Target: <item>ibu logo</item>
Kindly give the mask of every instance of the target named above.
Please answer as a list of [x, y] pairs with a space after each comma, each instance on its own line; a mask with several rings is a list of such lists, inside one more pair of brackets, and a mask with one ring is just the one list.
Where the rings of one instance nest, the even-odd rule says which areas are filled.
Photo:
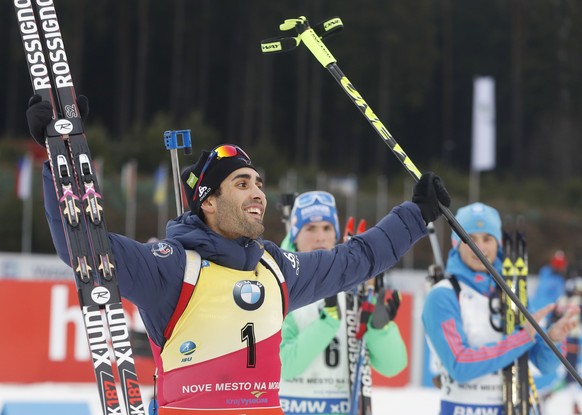
[[188, 356], [192, 354], [196, 351], [197, 346], [196, 345], [193, 341], [187, 341], [183, 343], [182, 344], [179, 350], [182, 355]]
[[260, 308], [264, 301], [265, 295], [265, 290], [263, 285], [257, 281], [243, 280], [236, 283], [233, 289], [233, 296], [237, 305], [243, 309], [248, 311], [252, 311]]

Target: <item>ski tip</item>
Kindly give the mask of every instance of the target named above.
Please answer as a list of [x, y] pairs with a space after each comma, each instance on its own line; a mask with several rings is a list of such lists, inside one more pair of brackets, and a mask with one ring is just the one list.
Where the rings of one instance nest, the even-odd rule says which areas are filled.
[[365, 219], [361, 219], [358, 225], [357, 232], [357, 234], [361, 234], [361, 233], [365, 232], [366, 228], [366, 223]]
[[349, 216], [346, 222], [344, 234], [344, 242], [348, 240], [354, 233], [355, 220], [353, 216]]

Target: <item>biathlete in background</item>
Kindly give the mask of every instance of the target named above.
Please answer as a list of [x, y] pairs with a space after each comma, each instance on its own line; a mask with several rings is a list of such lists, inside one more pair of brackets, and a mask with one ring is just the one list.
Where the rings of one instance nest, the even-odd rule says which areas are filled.
[[[201, 154], [197, 162], [184, 170], [182, 176], [190, 210], [167, 223], [165, 239], [152, 243], [141, 243], [116, 233], [109, 233], [108, 238], [115, 261], [120, 294], [138, 307], [149, 337], [157, 370], [157, 398], [159, 415], [201, 414], [282, 414], [279, 399], [281, 326], [287, 312], [354, 287], [395, 265], [414, 243], [427, 234], [427, 224], [441, 216], [439, 202], [446, 206], [450, 205], [450, 198], [440, 179], [432, 173], [425, 173], [413, 188], [413, 201], [397, 206], [371, 229], [330, 250], [296, 253], [283, 250], [274, 243], [260, 238], [264, 232], [263, 219], [267, 205], [262, 178], [246, 153], [237, 145], [223, 144]], [[48, 161], [43, 169], [44, 205], [55, 248], [65, 263], [71, 263], [52, 175]], [[52, 104], [37, 97], [30, 101], [27, 117], [31, 134], [39, 144], [44, 145], [47, 127], [53, 117]]]
[[[524, 353], [528, 351], [530, 361], [543, 373], [555, 370], [560, 361], [527, 321], [523, 328], [505, 337], [499, 329], [500, 308], [493, 305], [500, 289], [477, 256], [453, 232], [452, 237], [452, 248], [449, 253], [446, 265], [446, 274], [452, 278], [444, 278], [433, 287], [427, 296], [423, 308], [422, 319], [429, 345], [438, 357], [440, 368], [441, 396], [440, 415], [455, 415], [461, 413], [503, 413], [502, 370]], [[502, 228], [500, 217], [496, 209], [481, 203], [475, 203], [459, 209], [456, 215], [457, 220], [494, 267], [501, 273], [503, 253], [501, 244]], [[580, 312], [579, 307], [573, 306], [565, 309], [563, 315], [547, 331], [548, 337], [557, 344], [563, 342], [568, 334], [576, 325], [575, 318]], [[539, 322], [555, 308], [555, 304], [550, 304], [532, 315]]]
[[[366, 293], [342, 292], [298, 309], [288, 314], [283, 322], [281, 352], [282, 367], [280, 389], [281, 405], [285, 414], [348, 414], [351, 402], [350, 374], [356, 371], [350, 369], [350, 362], [358, 361], [358, 344], [362, 336], [370, 359], [363, 360], [362, 375], [366, 377], [365, 390], [356, 386], [360, 405], [371, 405], [371, 366], [385, 376], [395, 376], [407, 366], [407, 352], [398, 327], [394, 321], [400, 302], [398, 292], [381, 288], [370, 303], [366, 303]], [[332, 194], [322, 191], [312, 191], [299, 195], [295, 200], [290, 218], [290, 230], [282, 244], [282, 248], [295, 252], [328, 251], [335, 247], [340, 238], [340, 230], [335, 200]], [[365, 315], [364, 324], [360, 327], [359, 305], [363, 303], [369, 306], [367, 310], [362, 310]], [[372, 279], [368, 284], [375, 285]]]

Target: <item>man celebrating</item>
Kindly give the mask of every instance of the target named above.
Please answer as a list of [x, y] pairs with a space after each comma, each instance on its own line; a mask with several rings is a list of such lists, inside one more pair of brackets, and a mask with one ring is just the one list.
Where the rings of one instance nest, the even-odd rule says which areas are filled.
[[[347, 290], [395, 265], [411, 246], [427, 233], [426, 225], [440, 216], [438, 204], [450, 205], [450, 198], [439, 178], [431, 173], [425, 173], [414, 188], [413, 199], [396, 207], [374, 227], [331, 250], [297, 253], [282, 250], [275, 243], [260, 239], [264, 231], [263, 218], [267, 203], [261, 178], [247, 154], [235, 145], [225, 144], [202, 153], [197, 163], [185, 169], [182, 175], [190, 210], [168, 223], [166, 238], [158, 242], [143, 244], [118, 234], [109, 233], [109, 241], [116, 260], [116, 268], [121, 294], [138, 307], [149, 335], [158, 373], [157, 397], [160, 415], [189, 414], [249, 414], [282, 414], [279, 403], [278, 388], [281, 368], [279, 354], [282, 321], [287, 312], [342, 291]], [[43, 170], [47, 218], [58, 254], [66, 263], [70, 262], [58, 204], [48, 162]], [[35, 100], [27, 111], [30, 132], [39, 143], [44, 143], [44, 130], [52, 115], [42, 110], [48, 103]]]

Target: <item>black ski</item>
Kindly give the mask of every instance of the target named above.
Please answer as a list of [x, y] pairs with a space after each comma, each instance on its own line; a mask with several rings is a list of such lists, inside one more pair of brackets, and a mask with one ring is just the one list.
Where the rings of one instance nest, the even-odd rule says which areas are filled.
[[[522, 216], [518, 216], [516, 221], [515, 238], [515, 254], [516, 294], [526, 308], [528, 304], [527, 287], [528, 266], [527, 243], [525, 229], [525, 221]], [[517, 380], [519, 415], [529, 415], [531, 406], [530, 397], [530, 375], [528, 363], [529, 359], [527, 351], [517, 359]], [[525, 316], [518, 310], [516, 310], [516, 320], [518, 328], [523, 328], [526, 322]]]
[[[504, 256], [502, 274], [506, 283], [524, 305], [527, 306], [527, 284], [528, 268], [527, 245], [525, 233], [525, 225], [523, 217], [518, 217], [515, 225], [509, 216], [504, 222], [503, 231], [503, 242]], [[504, 368], [502, 372], [503, 384], [504, 415], [529, 415], [531, 406], [530, 397], [530, 376], [528, 364], [529, 357], [527, 352], [519, 357], [516, 361]], [[503, 322], [503, 333], [508, 336], [525, 325], [526, 320], [522, 313], [517, 310], [514, 304], [505, 293], [501, 293], [501, 298]]]
[[[515, 258], [515, 247], [513, 223], [510, 218], [504, 221], [503, 230], [503, 242], [504, 256], [502, 270], [502, 275], [507, 285], [511, 291], [515, 291], [514, 281], [516, 277]], [[504, 415], [517, 415], [516, 408], [518, 399], [516, 387], [517, 375], [517, 368], [515, 362], [502, 369], [502, 375], [503, 381], [502, 385], [504, 408]], [[515, 323], [516, 316], [513, 304], [507, 295], [502, 291], [500, 295], [503, 326], [503, 334], [508, 335], [513, 333], [515, 329]]]
[[[121, 414], [123, 407], [128, 415], [145, 414], [129, 339], [129, 332], [122, 307], [113, 256], [108, 241], [108, 235], [103, 216], [103, 204], [81, 118], [77, 106], [76, 97], [53, 0], [13, 0], [16, 15], [34, 92], [53, 105], [54, 119], [47, 128], [46, 145], [65, 234], [92, 357], [93, 365], [104, 414]], [[110, 336], [123, 396], [123, 406], [120, 401], [113, 370], [113, 363], [107, 342]]]
[[[363, 321], [367, 322], [371, 314], [368, 307], [372, 302], [373, 290], [377, 288], [378, 283], [376, 278], [374, 287], [370, 287], [364, 282], [353, 290], [346, 291], [345, 295], [346, 301], [346, 317], [348, 345], [350, 400], [350, 415], [372, 415], [372, 374], [369, 355], [363, 334], [360, 338], [360, 331]], [[354, 235], [362, 233], [366, 230], [366, 222], [362, 218], [354, 231], [355, 221], [353, 217], [349, 217], [346, 224], [343, 239], [344, 243]]]

